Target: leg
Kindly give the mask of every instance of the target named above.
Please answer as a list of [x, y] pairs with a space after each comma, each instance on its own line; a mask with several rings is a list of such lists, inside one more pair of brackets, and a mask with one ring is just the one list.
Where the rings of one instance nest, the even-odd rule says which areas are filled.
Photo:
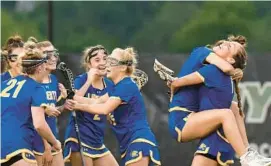
[[[82, 162], [80, 152], [72, 152], [71, 155], [70, 159], [71, 161], [71, 165], [74, 166], [82, 166]], [[85, 164], [87, 165], [85, 166], [93, 166], [93, 162], [91, 158], [89, 157], [87, 157], [83, 156]]]
[[37, 162], [37, 166], [43, 166], [43, 160], [42, 156], [38, 155], [35, 155], [36, 160]]
[[102, 157], [98, 158], [94, 160], [94, 166], [118, 166], [118, 164], [114, 157], [111, 153], [108, 154]]
[[148, 166], [149, 164], [149, 157], [143, 157], [142, 159], [134, 163], [129, 164], [126, 166]]
[[214, 160], [213, 160], [201, 155], [195, 155], [193, 159], [192, 164], [191, 166], [218, 166], [218, 163]]
[[237, 124], [240, 133], [243, 141], [246, 147], [250, 146], [249, 145], [247, 136], [246, 131], [244, 119], [244, 117], [240, 116], [239, 111], [239, 110], [238, 106], [236, 102], [232, 102], [231, 109], [234, 114]]
[[183, 129], [182, 134], [182, 141], [188, 141], [199, 138], [202, 138], [213, 132], [217, 129], [222, 125], [225, 134], [227, 138], [238, 155], [241, 156], [247, 152], [246, 147], [243, 142], [238, 128], [236, 122], [235, 118], [231, 110], [226, 109], [222, 109], [218, 110], [217, 109], [213, 110], [204, 111], [196, 113], [191, 113]]
[[11, 165], [12, 166], [38, 166], [36, 164], [32, 164], [27, 162], [23, 159], [20, 160]]
[[64, 166], [64, 162], [62, 153], [57, 153], [59, 154], [56, 154], [53, 158], [52, 166]]

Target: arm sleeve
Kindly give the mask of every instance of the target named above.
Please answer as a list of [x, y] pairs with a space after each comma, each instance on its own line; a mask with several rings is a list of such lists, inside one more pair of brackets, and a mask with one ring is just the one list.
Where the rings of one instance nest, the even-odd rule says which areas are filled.
[[207, 48], [208, 47], [201, 47], [196, 50], [197, 52], [197, 56], [196, 57], [199, 62], [203, 64], [204, 63], [206, 58], [208, 57], [211, 52], [212, 54], [212, 50]]
[[121, 85], [117, 85], [109, 94], [110, 97], [113, 97], [118, 98], [124, 102], [126, 102], [126, 103], [130, 101], [135, 93], [137, 89], [135, 87], [128, 84], [119, 84]]
[[82, 87], [84, 83], [81, 78], [82, 77], [76, 77], [74, 81], [74, 85], [76, 90], [78, 90]]
[[37, 86], [39, 87], [36, 87], [33, 93], [31, 94], [33, 94], [32, 97], [32, 101], [31, 106], [39, 107], [45, 104], [46, 104], [47, 100], [46, 97], [46, 93], [45, 89], [41, 86]]

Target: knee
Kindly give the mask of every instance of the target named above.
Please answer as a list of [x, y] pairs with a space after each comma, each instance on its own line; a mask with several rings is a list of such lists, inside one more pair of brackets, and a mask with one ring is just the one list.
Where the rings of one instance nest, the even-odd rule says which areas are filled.
[[232, 101], [231, 108], [232, 111], [235, 116], [239, 115], [239, 112], [238, 103], [234, 101]]

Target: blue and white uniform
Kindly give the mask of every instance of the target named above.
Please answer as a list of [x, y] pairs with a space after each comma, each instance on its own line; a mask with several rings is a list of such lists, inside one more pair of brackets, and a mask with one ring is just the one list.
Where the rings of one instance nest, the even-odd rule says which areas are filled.
[[121, 100], [122, 104], [115, 109], [110, 115], [111, 123], [112, 128], [117, 138], [121, 155], [121, 165], [127, 165], [138, 161], [144, 157], [150, 157], [150, 165], [161, 165], [159, 152], [156, 140], [154, 135], [149, 126], [147, 121], [146, 110], [142, 95], [139, 90], [136, 84], [131, 77], [126, 77], [115, 85], [113, 89], [109, 93], [110, 98], [116, 98]]
[[[76, 113], [80, 135], [81, 140], [83, 149], [83, 155], [93, 158], [98, 158], [106, 155], [110, 153], [104, 144], [104, 135], [106, 124], [107, 119], [106, 115], [97, 115], [81, 111], [76, 111]], [[65, 139], [64, 156], [64, 161], [68, 162], [72, 152], [81, 152], [78, 144], [78, 140], [76, 135], [74, 118], [70, 113], [70, 118], [68, 126], [66, 130]], [[108, 93], [108, 90], [113, 86], [113, 82], [104, 77], [103, 81], [104, 85], [104, 89], [98, 89], [90, 86], [85, 95], [85, 97], [93, 98], [97, 98], [104, 95]], [[83, 86], [87, 80], [87, 73], [77, 76], [75, 80], [75, 89], [79, 90]]]
[[5, 163], [17, 155], [21, 155], [24, 160], [31, 162], [37, 162], [29, 159], [31, 156], [34, 157], [33, 150], [33, 142], [34, 134], [35, 130], [33, 124], [31, 111], [31, 107], [39, 107], [46, 102], [46, 96], [45, 89], [37, 82], [27, 76], [21, 75], [3, 82], [1, 84], [2, 91], [1, 92], [1, 141], [1, 163]]

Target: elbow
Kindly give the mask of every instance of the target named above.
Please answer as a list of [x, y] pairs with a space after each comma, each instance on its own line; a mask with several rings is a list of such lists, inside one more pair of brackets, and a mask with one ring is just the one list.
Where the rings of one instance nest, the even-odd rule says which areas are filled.
[[42, 122], [36, 122], [35, 124], [34, 122], [34, 127], [39, 134], [43, 129], [44, 127], [44, 123]]
[[103, 109], [102, 108], [102, 113], [103, 115], [107, 115], [111, 112], [112, 112], [110, 108], [106, 107]]
[[104, 109], [102, 112], [103, 115], [106, 115], [110, 113], [111, 112], [107, 109]]

